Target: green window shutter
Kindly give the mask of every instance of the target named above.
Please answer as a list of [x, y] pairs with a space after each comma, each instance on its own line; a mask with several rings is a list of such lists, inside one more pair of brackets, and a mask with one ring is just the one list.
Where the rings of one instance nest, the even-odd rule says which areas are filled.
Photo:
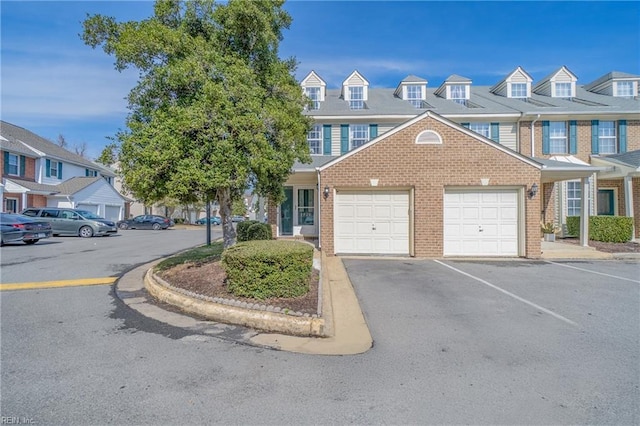
[[51, 171], [50, 173], [51, 165], [51, 161], [48, 159], [46, 159], [46, 177], [51, 177]]
[[369, 140], [375, 139], [378, 135], [378, 125], [376, 124], [370, 124], [369, 129]]
[[592, 120], [591, 125], [591, 144], [592, 154], [598, 154], [599, 152], [599, 120]]
[[85, 177], [88, 177], [89, 175], [89, 169], [85, 169]]
[[22, 178], [23, 177], [25, 176], [26, 162], [26, 157], [21, 155], [20, 158], [20, 167], [19, 174]]
[[331, 136], [332, 127], [330, 124], [326, 124], [324, 125], [323, 126], [323, 154], [326, 155], [331, 155], [331, 151], [332, 149], [331, 145], [332, 141], [332, 134]]
[[490, 133], [491, 139], [495, 142], [499, 143], [499, 123], [490, 123]]
[[573, 120], [569, 122], [569, 153], [572, 154], [577, 154], [577, 124], [575, 120]]
[[4, 151], [4, 174], [8, 174], [9, 172], [9, 153], [8, 151]]
[[[550, 150], [549, 124], [549, 121], [543, 121], [542, 124], [542, 139], [543, 137], [542, 152], [544, 154], [549, 154]], [[532, 153], [532, 156], [535, 156], [535, 153]]]
[[469, 128], [470, 127], [470, 123], [461, 123], [462, 126], [466, 128]]
[[349, 149], [349, 125], [347, 124], [341, 124], [341, 140], [340, 138], [341, 146], [341, 154], [345, 154]]
[[60, 180], [62, 180], [62, 162], [58, 162], [58, 174], [57, 178]]
[[627, 125], [626, 120], [619, 120], [618, 122], [619, 140], [619, 152], [624, 154], [627, 150]]

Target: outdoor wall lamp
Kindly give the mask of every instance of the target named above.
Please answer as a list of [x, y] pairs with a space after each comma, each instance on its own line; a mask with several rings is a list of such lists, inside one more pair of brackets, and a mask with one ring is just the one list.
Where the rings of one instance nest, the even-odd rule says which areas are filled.
[[323, 196], [325, 200], [328, 198], [330, 192], [330, 188], [327, 186], [325, 186], [323, 190]]
[[534, 183], [530, 188], [528, 193], [529, 197], [529, 198], [533, 198], [538, 192], [538, 187], [537, 183]]

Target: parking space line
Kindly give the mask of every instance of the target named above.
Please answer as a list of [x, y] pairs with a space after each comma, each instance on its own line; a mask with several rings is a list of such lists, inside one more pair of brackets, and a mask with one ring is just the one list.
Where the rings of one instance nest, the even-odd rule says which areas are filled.
[[19, 290], [38, 289], [83, 286], [101, 285], [112, 284], [119, 278], [117, 277], [103, 277], [99, 278], [93, 278], [70, 280], [47, 281], [39, 282], [12, 283], [8, 284], [0, 284], [0, 291]]
[[640, 283], [640, 280], [635, 280], [628, 278], [618, 276], [604, 273], [586, 269], [564, 264], [546, 260], [548, 261], [545, 262], [552, 264], [564, 267], [578, 270], [591, 273], [608, 277], [623, 280], [632, 282], [636, 283]]
[[552, 311], [534, 303], [514, 294], [478, 277], [472, 275], [447, 264], [437, 260], [434, 260], [434, 262], [453, 270], [459, 273], [482, 283], [504, 294], [550, 315], [556, 318], [569, 324], [577, 327], [578, 324]]

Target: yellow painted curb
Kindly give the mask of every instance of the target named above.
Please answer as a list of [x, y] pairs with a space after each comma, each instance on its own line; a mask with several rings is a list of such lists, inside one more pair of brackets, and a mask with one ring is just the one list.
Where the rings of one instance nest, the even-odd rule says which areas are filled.
[[324, 327], [325, 323], [323, 318], [304, 317], [294, 316], [279, 313], [236, 307], [190, 297], [162, 284], [163, 280], [153, 274], [153, 270], [149, 269], [145, 275], [144, 282], [146, 288], [152, 296], [158, 300], [180, 308], [184, 312], [201, 316], [207, 319], [223, 323], [240, 325], [260, 330], [297, 336], [306, 336], [325, 337]]
[[93, 278], [70, 280], [47, 281], [39, 282], [14, 283], [6, 284], [0, 284], [0, 291], [17, 290], [39, 289], [69, 287], [113, 284], [118, 278], [116, 277], [103, 277], [101, 278]]

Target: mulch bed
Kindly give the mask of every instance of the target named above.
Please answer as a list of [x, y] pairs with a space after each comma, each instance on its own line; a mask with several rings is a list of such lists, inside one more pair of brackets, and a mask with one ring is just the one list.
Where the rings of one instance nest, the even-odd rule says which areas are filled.
[[201, 264], [183, 264], [161, 272], [157, 275], [173, 286], [205, 296], [216, 297], [269, 306], [278, 307], [282, 310], [287, 309], [294, 312], [307, 313], [311, 315], [317, 314], [318, 302], [319, 272], [314, 268], [309, 283], [309, 293], [295, 298], [279, 298], [257, 299], [238, 297], [229, 292], [226, 285], [226, 274], [219, 261]]
[[[590, 240], [588, 243], [589, 246], [594, 248], [599, 251], [610, 253], [640, 253], [640, 244], [635, 242], [617, 243], [613, 243], [596, 241]], [[579, 238], [564, 238], [556, 240], [559, 242], [578, 245], [580, 244]]]

